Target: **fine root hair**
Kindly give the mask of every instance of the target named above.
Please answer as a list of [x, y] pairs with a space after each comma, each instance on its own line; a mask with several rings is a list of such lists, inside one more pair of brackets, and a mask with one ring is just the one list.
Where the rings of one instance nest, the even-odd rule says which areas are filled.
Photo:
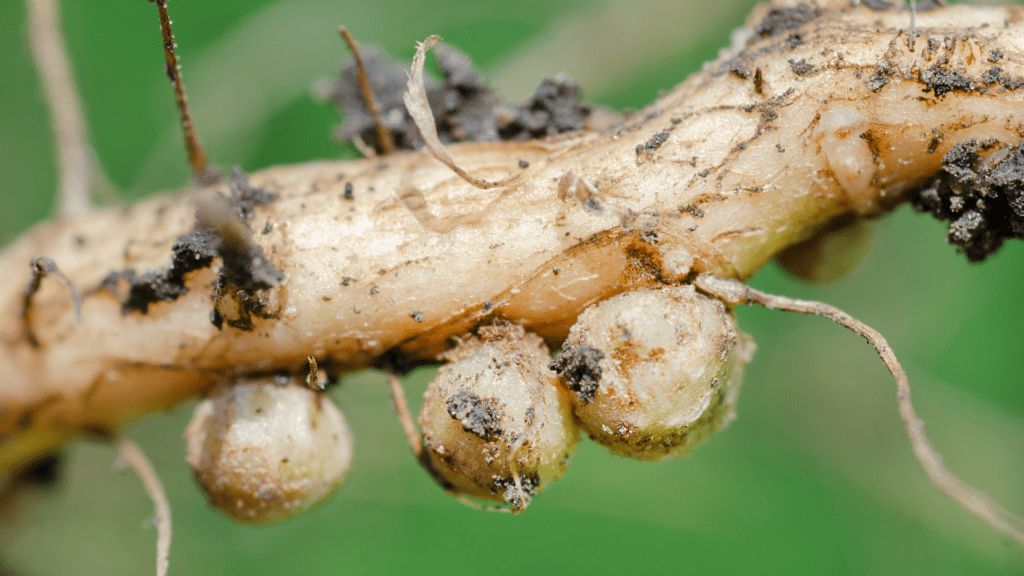
[[119, 455], [118, 462], [119, 466], [132, 468], [142, 481], [146, 491], [154, 503], [155, 513], [153, 520], [157, 530], [156, 576], [166, 576], [168, 570], [171, 539], [172, 534], [170, 505], [163, 487], [152, 465], [138, 446], [125, 436], [119, 436], [114, 439]]

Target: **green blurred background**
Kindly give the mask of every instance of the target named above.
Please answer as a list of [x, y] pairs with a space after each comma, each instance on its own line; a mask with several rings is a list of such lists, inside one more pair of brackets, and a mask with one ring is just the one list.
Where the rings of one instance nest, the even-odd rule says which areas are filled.
[[[472, 574], [681, 572], [707, 574], [1024, 574], [1024, 553], [951, 503], [928, 483], [913, 457], [896, 412], [892, 380], [864, 341], [820, 319], [743, 308], [740, 323], [760, 344], [744, 384], [737, 421], [689, 458], [656, 464], [626, 461], [584, 441], [569, 472], [518, 517], [469, 510], [442, 494], [412, 460], [390, 408], [382, 376], [370, 372], [353, 375], [331, 394], [348, 416], [357, 438], [355, 466], [338, 495], [321, 508], [282, 525], [256, 529], [235, 525], [206, 507], [183, 460], [182, 432], [192, 405], [145, 417], [126, 430], [151, 456], [167, 488], [174, 514], [171, 574]], [[335, 27], [345, 23], [362, 42], [375, 43], [397, 57], [410, 58], [415, 42], [434, 32], [468, 53], [497, 85], [522, 97], [547, 73], [565, 71], [581, 79], [588, 99], [611, 106], [639, 108], [716, 54], [753, 5], [747, 0], [708, 3], [535, 0], [495, 3], [467, 0], [339, 2], [320, 0], [182, 1], [170, 5], [197, 124], [214, 162], [251, 171], [275, 164], [354, 155], [330, 141], [337, 114], [309, 97], [315, 80], [331, 76], [346, 54]], [[982, 266], [970, 265], [943, 242], [943, 226], [905, 208], [879, 223], [877, 239], [863, 266], [839, 284], [823, 287], [798, 284], [772, 266], [752, 280], [762, 290], [832, 302], [885, 333], [907, 367], [927, 429], [952, 469], [1014, 510], [1024, 512], [1024, 328], [1024, 247], [1008, 246]], [[63, 2], [64, 23], [99, 160], [112, 180], [105, 192], [129, 200], [186, 183], [189, 177], [161, 54], [155, 7], [145, 1], [103, 2]], [[153, 570], [155, 532], [146, 521], [153, 508], [134, 475], [114, 471], [111, 447], [81, 442], [69, 448], [63, 483], [51, 491], [23, 496], [13, 522], [0, 527], [0, 566], [26, 576], [147, 574]], [[24, 9], [19, 0], [0, 0], [0, 240], [6, 242], [51, 213], [56, 178], [47, 116], [28, 55]], [[407, 380], [410, 396], [417, 401], [430, 372], [421, 370]]]

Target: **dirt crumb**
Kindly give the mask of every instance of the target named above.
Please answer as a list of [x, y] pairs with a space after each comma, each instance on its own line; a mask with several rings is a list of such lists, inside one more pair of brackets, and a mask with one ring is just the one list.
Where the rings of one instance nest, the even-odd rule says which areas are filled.
[[688, 213], [697, 218], [702, 218], [704, 215], [704, 211], [696, 206], [695, 204], [687, 204], [679, 207], [679, 211]]
[[551, 363], [549, 367], [564, 378], [569, 389], [576, 393], [583, 404], [593, 403], [603, 371], [598, 362], [606, 355], [599, 350], [586, 344], [582, 344], [578, 346], [566, 343], [559, 354]]
[[[179, 237], [172, 246], [171, 266], [166, 269], [149, 270], [141, 274], [132, 269], [112, 272], [101, 284], [117, 295], [122, 282], [126, 284], [126, 295], [122, 303], [122, 314], [137, 312], [147, 315], [150, 305], [159, 302], [171, 302], [186, 294], [185, 276], [191, 272], [211, 266], [216, 258], [221, 258], [223, 263], [216, 284], [216, 294], [234, 293], [243, 301], [240, 307], [256, 314], [263, 314], [261, 299], [256, 292], [275, 286], [283, 279], [283, 273], [271, 264], [255, 240], [247, 222], [253, 218], [255, 208], [274, 201], [278, 196], [251, 186], [246, 175], [236, 166], [229, 182], [229, 195], [203, 201], [197, 210], [195, 230]], [[212, 319], [219, 326], [218, 315], [214, 313]]]
[[[441, 44], [434, 49], [435, 59], [443, 77], [441, 81], [425, 78], [427, 99], [436, 122], [438, 138], [444, 143], [531, 139], [582, 129], [593, 112], [593, 108], [581, 101], [578, 83], [563, 75], [545, 79], [530, 98], [522, 104], [503, 104], [498, 94], [484, 82], [467, 56], [454, 48]], [[423, 146], [423, 141], [402, 100], [408, 77], [408, 64], [392, 61], [375, 48], [363, 46], [363, 54], [369, 80], [380, 108], [383, 121], [398, 149], [417, 149]], [[333, 85], [323, 92], [323, 96], [337, 106], [344, 117], [344, 122], [335, 134], [338, 139], [345, 142], [358, 138], [379, 152], [383, 154], [372, 118], [364, 102], [353, 63], [344, 68]]]
[[950, 222], [946, 240], [973, 262], [980, 262], [998, 250], [1007, 239], [1024, 239], [1024, 141], [1012, 147], [994, 140], [981, 141], [970, 139], [959, 143], [943, 156], [943, 172], [939, 178], [923, 189], [912, 200], [912, 205], [920, 212], [928, 212], [937, 219]]
[[150, 270], [140, 275], [136, 271], [128, 269], [110, 275], [103, 283], [109, 287], [115, 286], [122, 280], [127, 281], [127, 297], [122, 303], [122, 313], [127, 314], [134, 311], [146, 314], [151, 303], [173, 301], [187, 293], [184, 281], [185, 275], [193, 271], [209, 267], [218, 254], [216, 237], [204, 231], [197, 231], [179, 237], [172, 247], [172, 263], [169, 269], [161, 270]]
[[886, 61], [876, 65], [872, 75], [865, 81], [865, 85], [874, 92], [880, 92], [882, 88], [888, 84], [894, 71], [890, 63]]
[[514, 509], [524, 509], [530, 500], [530, 497], [536, 495], [538, 486], [540, 486], [540, 477], [536, 474], [520, 476], [521, 491], [516, 486], [514, 478], [510, 477], [496, 479], [495, 484], [496, 492], [500, 492], [505, 502]]
[[876, 11], [883, 11], [887, 10], [892, 9], [894, 5], [893, 2], [885, 0], [864, 0], [860, 3], [867, 7], [871, 10]]
[[800, 27], [820, 15], [820, 10], [805, 3], [801, 3], [793, 8], [773, 7], [755, 28], [755, 33], [762, 38], [773, 36], [794, 28]]
[[473, 434], [486, 441], [493, 441], [498, 439], [502, 436], [501, 419], [502, 415], [500, 408], [494, 400], [489, 398], [483, 399], [466, 389], [462, 389], [447, 400], [447, 411], [451, 418], [459, 421], [464, 430]]
[[250, 183], [247, 176], [238, 165], [232, 168], [231, 177], [229, 181], [229, 203], [234, 210], [244, 221], [248, 222], [253, 218], [256, 207], [272, 203], [279, 197], [275, 194], [266, 192], [264, 189], [253, 187]]
[[806, 59], [802, 59], [798, 61], [791, 60], [789, 62], [792, 71], [798, 75], [803, 76], [807, 75], [813, 72], [814, 68], [812, 64], [807, 63]]
[[729, 72], [735, 76], [744, 80], [749, 79], [752, 73], [749, 68], [741, 64], [734, 64], [729, 67]]
[[670, 131], [660, 131], [652, 136], [646, 143], [637, 145], [636, 150], [636, 155], [639, 155], [645, 152], [649, 155], [653, 154], [654, 151], [667, 141], [670, 135]]
[[969, 92], [978, 88], [971, 80], [959, 72], [941, 67], [937, 65], [934, 65], [928, 69], [920, 72], [921, 81], [926, 85], [925, 92], [932, 91], [938, 99], [951, 91], [965, 91]]
[[917, 10], [920, 12], [925, 12], [933, 10], [945, 5], [945, 0], [917, 0]]
[[592, 112], [592, 106], [582, 103], [579, 84], [562, 73], [553, 77], [544, 79], [532, 96], [523, 105], [505, 105], [500, 114], [508, 118], [499, 128], [500, 140], [519, 140], [532, 139], [582, 129]]

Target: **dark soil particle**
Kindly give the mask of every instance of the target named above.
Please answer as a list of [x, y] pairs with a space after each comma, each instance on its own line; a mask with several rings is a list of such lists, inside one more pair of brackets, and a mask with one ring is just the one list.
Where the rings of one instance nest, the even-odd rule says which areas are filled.
[[743, 65], [739, 64], [733, 64], [729, 69], [730, 73], [744, 80], [749, 79], [752, 73], [749, 68]]
[[790, 60], [789, 61], [790, 66], [794, 73], [801, 76], [807, 75], [813, 72], [814, 68], [812, 64], [807, 63], [806, 59], [802, 59], [798, 61]]
[[644, 144], [637, 145], [636, 150], [636, 154], [639, 155], [645, 152], [649, 155], [652, 154], [658, 148], [667, 141], [670, 135], [670, 131], [662, 131], [655, 134]]
[[932, 91], [937, 98], [954, 91], [971, 91], [977, 89], [977, 86], [968, 78], [964, 76], [959, 72], [941, 67], [937, 65], [933, 65], [932, 67], [920, 73], [921, 81], [926, 84], [925, 92]]
[[236, 165], [232, 170], [231, 178], [229, 182], [230, 195], [228, 199], [235, 212], [246, 222], [252, 219], [256, 207], [271, 203], [279, 197], [275, 194], [266, 192], [263, 188], [252, 187], [246, 174]]
[[190, 272], [209, 267], [218, 254], [217, 239], [207, 231], [196, 231], [179, 237], [172, 247], [172, 263], [170, 268], [165, 270], [151, 270], [139, 276], [134, 270], [125, 270], [108, 278], [107, 284], [114, 285], [121, 279], [128, 280], [128, 297], [122, 304], [122, 313], [126, 314], [135, 311], [146, 314], [151, 303], [173, 301], [187, 293], [183, 277]]
[[889, 62], [883, 62], [876, 66], [873, 73], [865, 82], [866, 86], [874, 92], [878, 92], [890, 82], [891, 76], [894, 72]]
[[984, 84], [989, 85], [998, 84], [1009, 90], [1016, 90], [1024, 87], [1024, 78], [1019, 77], [1015, 78], [1004, 72], [1002, 68], [998, 66], [993, 66], [983, 74], [980, 79]]
[[[486, 85], [467, 56], [450, 46], [440, 45], [433, 51], [444, 80], [425, 79], [427, 98], [436, 122], [438, 136], [443, 143], [531, 139], [583, 128], [592, 111], [591, 107], [580, 101], [579, 86], [572, 80], [562, 75], [545, 79], [530, 98], [523, 104], [504, 104], [496, 92]], [[408, 80], [408, 64], [393, 62], [373, 47], [365, 47], [363, 53], [367, 73], [383, 119], [398, 149], [416, 149], [424, 145], [418, 132], [401, 99]], [[385, 152], [378, 141], [375, 125], [362, 96], [353, 64], [342, 70], [338, 80], [326, 95], [341, 111], [345, 121], [337, 132], [338, 139], [344, 141], [360, 138], [379, 153]]]
[[980, 262], [998, 250], [1007, 239], [1024, 239], [1024, 141], [1011, 148], [995, 140], [981, 141], [971, 139], [959, 143], [943, 156], [943, 174], [911, 200], [914, 208], [921, 212], [928, 212], [938, 219], [950, 222], [946, 240], [955, 246], [973, 262]]
[[885, 0], [864, 0], [860, 2], [871, 10], [876, 11], [883, 11], [891, 9], [893, 7], [893, 3], [889, 1]]
[[197, 223], [194, 231], [179, 237], [172, 247], [172, 262], [170, 268], [163, 270], [149, 270], [141, 275], [130, 269], [110, 274], [103, 284], [116, 292], [116, 286], [123, 280], [128, 282], [127, 296], [122, 304], [122, 313], [127, 314], [133, 312], [148, 313], [149, 305], [158, 302], [170, 302], [186, 294], [185, 274], [211, 266], [215, 258], [220, 257], [223, 263], [217, 282], [218, 292], [228, 290], [244, 292], [243, 299], [255, 306], [259, 299], [252, 293], [275, 286], [283, 279], [283, 274], [272, 265], [256, 242], [247, 223], [253, 218], [255, 208], [274, 201], [277, 196], [250, 185], [247, 176], [236, 166], [229, 182], [230, 195], [211, 202], [197, 212]]
[[920, 12], [925, 12], [933, 10], [945, 5], [945, 0], [917, 0], [917, 10]]
[[584, 343], [576, 346], [566, 342], [559, 354], [550, 364], [550, 369], [563, 376], [568, 388], [577, 394], [581, 402], [587, 404], [594, 401], [601, 377], [603, 371], [598, 362], [605, 357], [603, 352]]
[[755, 28], [755, 33], [763, 38], [780, 34], [785, 31], [801, 26], [820, 15], [820, 10], [805, 3], [801, 3], [794, 7], [788, 8], [774, 7], [769, 10], [767, 14]]
[[536, 474], [524, 475], [520, 477], [520, 484], [522, 488], [522, 493], [516, 486], [514, 478], [510, 477], [496, 479], [495, 484], [496, 490], [502, 493], [504, 501], [514, 509], [522, 509], [526, 507], [530, 500], [530, 496], [536, 495], [537, 489], [540, 484], [540, 477]]
[[999, 60], [1003, 58], [1004, 54], [1001, 50], [996, 49], [991, 51], [987, 59], [987, 61], [991, 63], [995, 63], [999, 61]]
[[704, 216], [704, 211], [696, 206], [695, 204], [687, 204], [679, 207], [680, 211], [688, 213], [697, 218], [700, 218]]
[[464, 389], [447, 399], [447, 411], [453, 420], [458, 420], [464, 430], [471, 433], [488, 442], [499, 439], [503, 432], [501, 425], [501, 411], [495, 400], [488, 398], [483, 399], [469, 391]]
[[343, 198], [345, 200], [354, 200], [354, 188], [352, 182], [347, 182], [344, 187]]
[[552, 78], [545, 78], [532, 96], [523, 105], [505, 105], [498, 115], [509, 117], [499, 128], [500, 140], [522, 140], [538, 138], [581, 129], [592, 112], [592, 107], [581, 102], [579, 85], [569, 77], [560, 74]]

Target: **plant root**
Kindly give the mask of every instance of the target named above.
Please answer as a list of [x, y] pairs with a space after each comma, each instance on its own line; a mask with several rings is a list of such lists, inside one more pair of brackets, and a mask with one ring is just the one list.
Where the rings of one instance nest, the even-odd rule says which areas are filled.
[[177, 104], [189, 162], [194, 177], [197, 183], [204, 185], [216, 183], [222, 179], [222, 175], [218, 169], [208, 164], [207, 156], [198, 136], [188, 105], [186, 93], [181, 74], [179, 61], [176, 53], [172, 25], [167, 7], [167, 0], [148, 0], [157, 4], [165, 56], [165, 71], [173, 87]]
[[875, 349], [896, 382], [898, 409], [911, 442], [914, 453], [932, 483], [965, 509], [977, 516], [1001, 533], [1011, 538], [1024, 548], [1024, 520], [1007, 511], [997, 502], [951, 473], [943, 463], [943, 459], [924, 433], [923, 422], [918, 416], [911, 402], [911, 391], [908, 377], [885, 338], [875, 330], [835, 307], [820, 302], [800, 300], [769, 294], [751, 288], [736, 280], [723, 278], [703, 273], [693, 283], [698, 289], [732, 306], [744, 304], [825, 317], [865, 338]]
[[59, 8], [55, 0], [27, 0], [26, 7], [30, 19], [29, 36], [33, 60], [40, 79], [52, 121], [59, 171], [58, 214], [62, 219], [83, 215], [91, 210], [90, 195], [90, 185], [92, 166], [86, 134], [86, 123], [71, 64], [60, 28]]
[[385, 370], [392, 396], [392, 405], [402, 426], [410, 448], [415, 456], [422, 461], [422, 444], [420, 432], [417, 429], [408, 407], [406, 397], [400, 380], [393, 370], [389, 368]]
[[166, 576], [168, 569], [170, 548], [172, 532], [171, 527], [171, 515], [170, 506], [164, 489], [153, 467], [140, 448], [128, 438], [123, 436], [119, 436], [114, 439], [119, 453], [119, 467], [131, 467], [141, 479], [147, 493], [153, 501], [156, 509], [154, 519], [158, 534], [157, 539], [156, 576]]
[[[380, 109], [369, 81], [362, 54], [354, 38], [346, 28], [343, 26], [339, 28], [339, 33], [345, 41], [353, 55], [356, 66], [357, 76], [364, 100], [375, 127], [379, 142], [384, 154], [392, 153], [396, 148], [390, 130], [384, 123], [381, 117]], [[359, 144], [355, 145], [363, 152], [366, 146], [363, 142], [361, 148]], [[363, 153], [369, 157], [374, 155]]]

